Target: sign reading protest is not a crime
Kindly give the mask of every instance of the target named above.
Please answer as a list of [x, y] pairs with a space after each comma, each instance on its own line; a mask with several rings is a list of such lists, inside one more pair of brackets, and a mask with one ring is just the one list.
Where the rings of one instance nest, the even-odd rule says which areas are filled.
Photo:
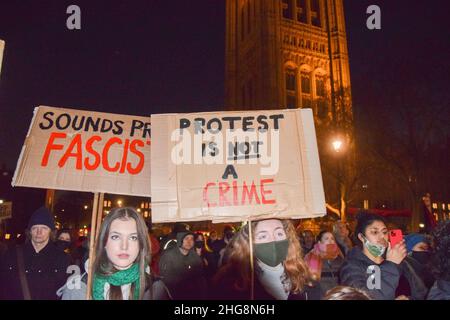
[[151, 176], [150, 158], [151, 130], [150, 117], [142, 117], [41, 106], [36, 108], [16, 169], [12, 183], [13, 186], [35, 187], [52, 189], [120, 194], [140, 196], [150, 196], [151, 192], [150, 184]]
[[152, 222], [192, 221], [209, 220], [215, 222], [233, 222], [251, 219], [278, 218], [303, 218], [323, 216], [326, 212], [323, 186], [312, 112], [307, 109], [302, 110], [285, 110], [181, 114], [152, 115], [153, 140], [152, 145]]

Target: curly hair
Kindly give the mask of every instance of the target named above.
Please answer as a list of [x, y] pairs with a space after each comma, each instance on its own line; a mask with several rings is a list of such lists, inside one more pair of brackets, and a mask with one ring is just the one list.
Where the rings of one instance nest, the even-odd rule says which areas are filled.
[[437, 279], [445, 280], [446, 281], [450, 281], [450, 220], [441, 224], [435, 229], [433, 233], [434, 253], [433, 260], [432, 258], [433, 273]]
[[[249, 234], [249, 229], [247, 224], [237, 232], [228, 245], [225, 252], [227, 259], [227, 263], [220, 268], [214, 279], [214, 283], [219, 283], [222, 278], [231, 278], [234, 289], [241, 291], [245, 291], [250, 288], [251, 280], [250, 257]], [[291, 283], [291, 292], [295, 293], [302, 292], [305, 286], [312, 286], [311, 275], [307, 266], [303, 259], [303, 255], [300, 243], [296, 235], [295, 229], [290, 220], [280, 220], [285, 231], [289, 244], [287, 256], [283, 263], [285, 268], [286, 273]], [[252, 223], [252, 230], [255, 230], [259, 220]], [[255, 254], [253, 259], [257, 260]]]

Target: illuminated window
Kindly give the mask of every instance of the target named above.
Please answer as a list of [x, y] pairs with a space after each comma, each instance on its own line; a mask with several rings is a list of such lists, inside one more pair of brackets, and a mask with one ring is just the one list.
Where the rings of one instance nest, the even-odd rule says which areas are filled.
[[321, 27], [321, 20], [320, 1], [318, 0], [312, 0], [310, 1], [311, 13], [311, 24], [314, 26]]
[[307, 23], [307, 13], [306, 0], [296, 0], [296, 15], [297, 21], [303, 23]]
[[319, 97], [325, 97], [325, 81], [323, 77], [316, 77], [316, 96]]
[[296, 70], [292, 69], [287, 69], [286, 72], [286, 84], [285, 82], [286, 88], [286, 107], [289, 109], [293, 109], [297, 108], [297, 81]]
[[290, 0], [282, 0], [282, 10], [283, 18], [289, 19], [293, 19], [293, 12], [292, 1]]
[[286, 74], [286, 90], [295, 91], [296, 89], [296, 78], [295, 71], [293, 70], [289, 70]]
[[301, 74], [301, 87], [302, 93], [305, 93], [310, 94], [311, 92], [311, 78], [309, 73], [303, 72]]

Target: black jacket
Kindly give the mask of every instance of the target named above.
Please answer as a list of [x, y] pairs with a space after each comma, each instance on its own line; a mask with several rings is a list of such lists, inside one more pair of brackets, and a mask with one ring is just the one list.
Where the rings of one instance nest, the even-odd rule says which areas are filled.
[[428, 295], [427, 300], [450, 300], [450, 281], [441, 280], [437, 280], [433, 286], [432, 287]]
[[[34, 248], [30, 242], [26, 242], [25, 244], [19, 247], [23, 252], [25, 271], [32, 300], [57, 300], [56, 292], [60, 287], [64, 285], [68, 275], [66, 272], [69, 264], [69, 260], [68, 256], [51, 242], [38, 253], [35, 252]], [[18, 270], [17, 255], [17, 247], [11, 247], [8, 251], [2, 258], [0, 262], [0, 299], [16, 300], [20, 300], [24, 299]]]
[[[239, 290], [234, 287], [234, 275], [232, 274], [218, 279], [214, 282], [211, 298], [215, 300], [251, 300], [250, 289], [244, 290]], [[297, 293], [289, 293], [288, 300], [321, 300], [321, 291], [319, 282], [315, 282], [310, 286], [305, 286], [301, 292]], [[275, 300], [275, 298], [267, 292], [259, 281], [257, 276], [255, 274], [254, 293], [254, 300]]]
[[179, 247], [175, 246], [165, 251], [162, 255], [159, 262], [160, 274], [161, 279], [167, 287], [173, 299], [178, 300], [184, 299], [189, 300], [206, 299], [206, 280], [204, 272], [203, 263], [200, 257], [191, 249], [187, 255], [182, 254]]
[[413, 267], [412, 262], [413, 259], [407, 256], [400, 265], [401, 276], [399, 282], [396, 292], [396, 296], [403, 295], [408, 296], [412, 300], [423, 300], [427, 297], [428, 289], [421, 278], [417, 273]]
[[[359, 247], [355, 247], [348, 254], [340, 270], [340, 284], [357, 288], [366, 291], [373, 299], [380, 300], [393, 300], [396, 298], [395, 294], [400, 278], [400, 267], [396, 264], [385, 260], [379, 266], [381, 274], [379, 278], [380, 282], [380, 289], [375, 288], [371, 289], [368, 287], [368, 278], [373, 275], [373, 271], [368, 270], [369, 266], [377, 265], [365, 255]], [[369, 283], [374, 283], [370, 279]]]

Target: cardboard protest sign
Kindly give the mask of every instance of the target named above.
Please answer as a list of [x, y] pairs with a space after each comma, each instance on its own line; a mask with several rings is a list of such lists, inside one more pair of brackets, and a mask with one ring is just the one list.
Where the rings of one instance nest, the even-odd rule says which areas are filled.
[[141, 196], [150, 196], [151, 169], [150, 164], [151, 155], [150, 150], [151, 136], [150, 117], [142, 117], [41, 106], [34, 109], [34, 116], [21, 153], [12, 183], [13, 186], [33, 187], [64, 190], [108, 193]]
[[152, 145], [152, 222], [192, 221], [209, 220], [215, 222], [233, 222], [251, 219], [276, 218], [303, 218], [323, 216], [326, 212], [323, 185], [320, 168], [312, 110], [275, 110], [236, 112], [152, 115], [153, 140]]

